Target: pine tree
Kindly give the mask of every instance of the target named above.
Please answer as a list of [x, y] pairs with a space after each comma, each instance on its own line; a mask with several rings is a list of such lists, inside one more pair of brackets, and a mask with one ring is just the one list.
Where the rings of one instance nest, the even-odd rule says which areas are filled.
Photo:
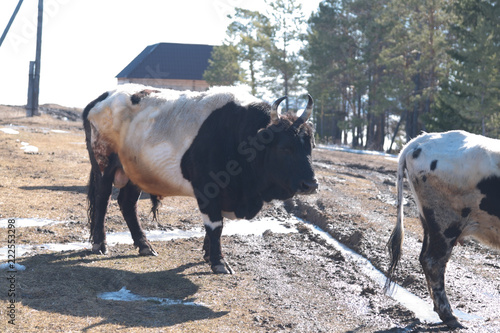
[[258, 89], [264, 86], [263, 76], [258, 74], [262, 69], [266, 50], [270, 48], [269, 32], [272, 29], [270, 25], [269, 20], [266, 16], [256, 11], [252, 11], [240, 8], [236, 8], [235, 14], [230, 18], [234, 19], [228, 27], [227, 32], [231, 45], [235, 45], [238, 52], [238, 61], [245, 74], [241, 79], [241, 82], [249, 84], [253, 95], [261, 95], [264, 93]]
[[226, 44], [214, 47], [211, 55], [211, 59], [209, 59], [209, 65], [203, 75], [204, 80], [206, 80], [209, 85], [232, 85], [241, 80], [241, 74], [237, 59], [238, 59], [238, 52], [235, 46]]
[[[301, 5], [294, 0], [266, 0], [266, 3], [269, 7], [267, 15], [270, 29], [262, 30], [262, 33], [267, 37], [269, 41], [266, 45], [263, 69], [266, 80], [265, 84], [266, 88], [278, 96], [296, 96], [303, 92], [303, 79], [305, 70], [304, 61], [299, 52], [303, 46], [302, 37], [306, 27]], [[289, 100], [287, 99], [284, 107], [288, 112], [289, 106]]]
[[[447, 81], [443, 83], [439, 101], [440, 111], [439, 117], [433, 122], [433, 127], [438, 129], [463, 128], [473, 132], [496, 137], [500, 137], [498, 114], [498, 109], [500, 105], [500, 78], [499, 74], [500, 66], [500, 0], [465, 0], [452, 3], [451, 8], [452, 13], [456, 15], [456, 21], [451, 26], [448, 40], [450, 47], [450, 54], [453, 60], [449, 77]], [[447, 124], [445, 119], [451, 117], [461, 121], [454, 124]]]

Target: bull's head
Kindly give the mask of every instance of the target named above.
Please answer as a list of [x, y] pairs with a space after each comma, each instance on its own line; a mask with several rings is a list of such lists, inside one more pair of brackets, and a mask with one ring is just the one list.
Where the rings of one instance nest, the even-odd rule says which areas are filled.
[[308, 94], [308, 104], [300, 117], [290, 114], [280, 115], [278, 111], [278, 105], [287, 97], [282, 97], [275, 101], [271, 107], [270, 113], [271, 121], [269, 126], [264, 130], [272, 140], [266, 145], [264, 161], [264, 169], [269, 182], [273, 186], [269, 190], [273, 199], [286, 199], [291, 197], [296, 194], [307, 194], [314, 193], [318, 187], [313, 171], [311, 155], [314, 142], [313, 127], [307, 122], [312, 112], [314, 103], [312, 97]]

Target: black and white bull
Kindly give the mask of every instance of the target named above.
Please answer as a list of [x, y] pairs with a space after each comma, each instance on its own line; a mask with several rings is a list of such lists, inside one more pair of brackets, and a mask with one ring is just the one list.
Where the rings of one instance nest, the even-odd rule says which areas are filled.
[[402, 251], [403, 233], [403, 179], [405, 170], [417, 204], [424, 231], [423, 245], [419, 259], [426, 277], [428, 288], [434, 304], [434, 309], [446, 325], [452, 328], [462, 327], [453, 313], [445, 292], [445, 269], [454, 246], [465, 237], [470, 236], [494, 248], [500, 248], [500, 141], [461, 131], [449, 131], [451, 132], [422, 134], [408, 143], [400, 153], [397, 177], [397, 223], [388, 244], [391, 260], [388, 276], [388, 287], [393, 276]]
[[155, 211], [159, 198], [167, 196], [191, 196], [196, 198], [205, 227], [204, 256], [215, 273], [232, 273], [231, 269], [223, 258], [220, 241], [224, 217], [252, 219], [259, 211], [264, 203], [276, 199], [285, 200], [298, 193], [307, 194], [314, 192], [318, 186], [311, 164], [311, 154], [314, 142], [312, 128], [307, 121], [312, 112], [313, 101], [310, 95], [306, 108], [300, 117], [288, 114], [280, 116], [277, 109], [283, 98], [270, 105], [237, 88], [213, 88], [205, 92], [184, 92], [133, 85], [123, 85], [114, 91], [106, 92], [86, 107], [83, 116], [87, 147], [91, 162], [91, 169], [88, 194], [91, 237], [94, 253], [106, 252], [104, 221], [113, 183], [119, 189], [118, 203], [129, 228], [136, 247], [141, 255], [156, 255], [137, 219], [136, 204], [142, 190], [151, 194]]

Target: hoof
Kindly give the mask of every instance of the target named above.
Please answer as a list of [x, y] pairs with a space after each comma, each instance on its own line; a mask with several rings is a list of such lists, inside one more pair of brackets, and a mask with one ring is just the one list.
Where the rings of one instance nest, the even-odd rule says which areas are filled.
[[139, 250], [139, 255], [142, 256], [156, 256], [159, 254], [151, 247], [152, 248], [146, 247], [148, 248], [143, 248]]
[[92, 253], [97, 254], [107, 254], [107, 247], [105, 242], [97, 244], [93, 244], [92, 249]]
[[211, 266], [212, 270], [215, 274], [234, 274], [234, 272], [233, 270], [227, 262], [226, 263], [224, 259], [223, 261], [222, 259], [221, 264]]
[[443, 322], [452, 330], [459, 329], [465, 329], [466, 327], [461, 324], [460, 323], [456, 318], [453, 318]]
[[157, 256], [158, 254], [154, 249], [150, 243], [146, 240], [142, 240], [138, 243], [140, 244], [135, 246], [138, 247], [139, 247], [139, 255], [142, 256]]

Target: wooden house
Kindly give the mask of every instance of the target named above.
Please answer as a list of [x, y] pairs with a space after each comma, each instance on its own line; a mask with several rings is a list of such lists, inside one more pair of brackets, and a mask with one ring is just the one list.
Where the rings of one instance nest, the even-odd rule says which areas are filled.
[[208, 89], [209, 85], [203, 78], [203, 73], [207, 69], [213, 46], [207, 45], [170, 43], [160, 43], [148, 46], [117, 75], [118, 84], [131, 83], [135, 83], [142, 84], [159, 88], [166, 88], [178, 90], [183, 90], [202, 91]]

